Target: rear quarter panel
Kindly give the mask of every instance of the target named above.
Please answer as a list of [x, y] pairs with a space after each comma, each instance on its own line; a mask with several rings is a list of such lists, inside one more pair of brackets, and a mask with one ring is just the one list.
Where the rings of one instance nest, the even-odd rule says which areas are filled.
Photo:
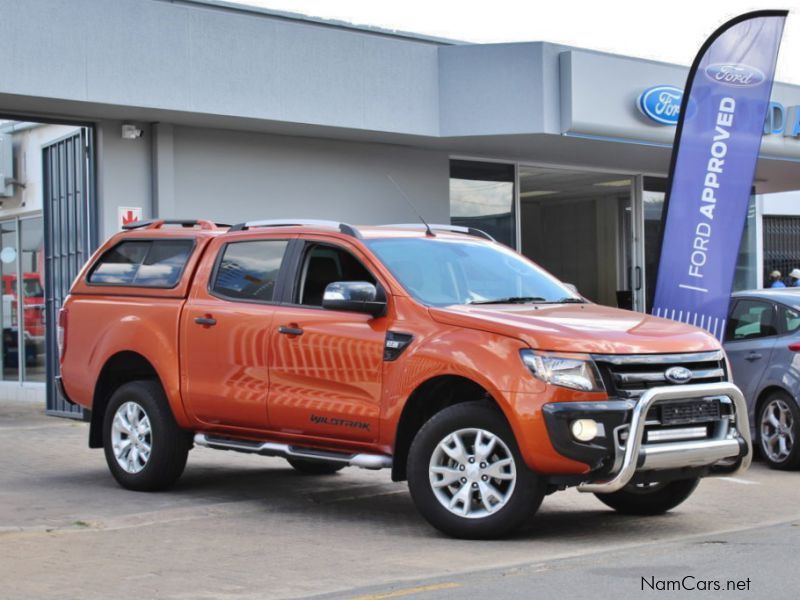
[[68, 312], [67, 347], [61, 367], [63, 382], [68, 396], [83, 406], [91, 408], [96, 384], [105, 363], [117, 353], [127, 351], [139, 353], [152, 364], [160, 379], [179, 424], [188, 425], [180, 397], [178, 357], [178, 339], [179, 315], [184, 299], [171, 298], [91, 295], [93, 296], [71, 296], [64, 305]]

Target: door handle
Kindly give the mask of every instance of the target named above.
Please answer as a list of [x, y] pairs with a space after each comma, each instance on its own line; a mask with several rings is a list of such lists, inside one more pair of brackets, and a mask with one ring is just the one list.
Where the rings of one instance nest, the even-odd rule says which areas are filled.
[[209, 317], [196, 317], [193, 321], [197, 324], [205, 326], [214, 326], [217, 322], [215, 318]]
[[298, 327], [284, 326], [278, 326], [278, 332], [282, 334], [291, 335], [301, 335], [305, 332], [303, 329]]
[[762, 358], [762, 354], [756, 352], [752, 352], [744, 358], [748, 361], [752, 362], [758, 360]]
[[636, 278], [635, 287], [635, 291], [638, 291], [642, 289], [642, 270], [640, 266], [636, 266], [635, 268]]

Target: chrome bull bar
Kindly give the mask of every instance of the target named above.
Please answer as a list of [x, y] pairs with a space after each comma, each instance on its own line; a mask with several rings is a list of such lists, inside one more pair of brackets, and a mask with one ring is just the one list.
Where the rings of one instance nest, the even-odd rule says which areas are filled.
[[[616, 474], [606, 481], [584, 482], [578, 485], [578, 492], [609, 493], [618, 491], [627, 485], [639, 469], [640, 456], [644, 455], [644, 463], [640, 470], [654, 470], [698, 466], [709, 466], [721, 460], [741, 457], [741, 438], [747, 449], [734, 473], [740, 473], [748, 468], [752, 460], [752, 448], [747, 407], [744, 396], [737, 386], [729, 382], [698, 384], [650, 388], [643, 393], [633, 411], [621, 466]], [[647, 413], [654, 404], [672, 400], [691, 399], [723, 395], [733, 401], [735, 413], [735, 435], [721, 439], [689, 441], [643, 445]]]

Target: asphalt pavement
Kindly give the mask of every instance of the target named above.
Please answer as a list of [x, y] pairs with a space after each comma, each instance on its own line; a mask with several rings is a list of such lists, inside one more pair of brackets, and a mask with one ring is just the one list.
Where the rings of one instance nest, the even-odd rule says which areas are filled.
[[39, 405], [0, 402], [0, 598], [104, 598], [125, 597], [170, 599], [357, 598], [363, 600], [457, 598], [636, 598], [641, 597], [800, 598], [800, 473], [776, 473], [757, 463], [741, 477], [705, 480], [687, 502], [666, 516], [654, 517], [621, 517], [590, 496], [571, 490], [546, 497], [533, 530], [506, 541], [479, 542], [448, 539], [429, 527], [417, 514], [404, 484], [391, 483], [389, 473], [347, 469], [332, 477], [299, 476], [283, 460], [196, 448], [191, 452], [186, 472], [175, 489], [160, 493], [134, 493], [119, 488], [107, 471], [102, 451], [87, 449], [87, 424], [44, 416]]

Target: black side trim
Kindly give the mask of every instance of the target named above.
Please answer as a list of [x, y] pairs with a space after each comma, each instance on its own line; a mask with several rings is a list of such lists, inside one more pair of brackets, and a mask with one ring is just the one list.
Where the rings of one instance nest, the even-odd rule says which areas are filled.
[[400, 357], [400, 356], [410, 344], [413, 339], [413, 335], [406, 333], [391, 331], [387, 331], [385, 339], [383, 358], [384, 361], [393, 361]]

